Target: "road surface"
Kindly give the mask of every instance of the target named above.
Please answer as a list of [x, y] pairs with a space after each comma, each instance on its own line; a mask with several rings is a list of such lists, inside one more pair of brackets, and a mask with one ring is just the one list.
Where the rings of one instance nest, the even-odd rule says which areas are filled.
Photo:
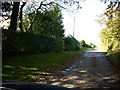
[[68, 88], [80, 89], [93, 88], [115, 88], [120, 87], [120, 79], [118, 74], [114, 69], [110, 62], [107, 61], [105, 55], [104, 57], [104, 52], [96, 51], [86, 51], [84, 55], [80, 58], [73, 64], [64, 70], [56, 72], [54, 74], [40, 75], [39, 78], [36, 79], [36, 83], [44, 84], [55, 85]]

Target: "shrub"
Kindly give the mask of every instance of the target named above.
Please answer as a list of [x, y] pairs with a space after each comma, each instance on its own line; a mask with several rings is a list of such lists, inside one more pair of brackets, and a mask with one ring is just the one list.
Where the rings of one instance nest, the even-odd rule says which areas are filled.
[[66, 51], [79, 50], [80, 49], [80, 45], [78, 41], [73, 37], [71, 35], [67, 37], [65, 37], [64, 42], [64, 50]]

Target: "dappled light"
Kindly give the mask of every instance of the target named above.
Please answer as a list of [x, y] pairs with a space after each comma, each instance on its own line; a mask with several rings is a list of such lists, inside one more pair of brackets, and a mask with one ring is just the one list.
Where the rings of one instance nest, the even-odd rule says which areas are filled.
[[85, 70], [82, 70], [78, 72], [83, 73], [88, 72]]
[[[18, 82], [23, 82], [24, 80], [29, 81], [33, 80], [33, 79], [37, 77], [35, 76], [42, 74], [42, 75], [46, 74], [46, 75], [50, 73], [40, 71], [38, 68], [31, 67], [19, 66], [8, 65], [4, 65], [3, 68], [3, 75], [2, 73], [3, 80], [8, 81], [10, 80], [8, 79], [12, 79], [9, 81], [16, 79], [20, 81]], [[8, 72], [5, 72], [6, 71]]]
[[[50, 72], [54, 71], [55, 68], [59, 69], [60, 67], [64, 67], [64, 65], [62, 64], [68, 63], [68, 59], [70, 64], [70, 61], [71, 63], [74, 57], [74, 59], [80, 55], [80, 52], [82, 55], [82, 52], [80, 51], [72, 52], [72, 51], [70, 52], [63, 52], [61, 53], [57, 52], [59, 53], [54, 52], [48, 53], [42, 54], [44, 53], [40, 54], [27, 55], [11, 58], [10, 58], [3, 60], [2, 71], [3, 69], [3, 80], [5, 81], [14, 80], [31, 81], [37, 77], [37, 76], [42, 75], [46, 75], [50, 74]], [[70, 59], [72, 60], [69, 60]]]
[[[114, 68], [111, 65], [106, 59], [105, 56], [102, 55], [105, 53], [101, 52], [85, 52], [89, 54], [88, 56], [90, 56], [94, 55], [95, 58], [91, 57], [86, 57], [84, 54], [82, 58], [75, 63], [66, 69], [61, 71], [52, 73], [48, 75], [41, 75], [35, 79], [36, 83], [43, 84], [55, 85], [68, 88], [84, 88], [82, 89], [87, 88], [106, 88], [115, 87], [120, 85], [120, 83], [118, 83], [120, 80], [119, 75], [118, 77], [117, 72], [114, 72]], [[101, 57], [100, 57], [96, 57], [96, 54], [99, 54], [99, 56], [101, 55]], [[83, 61], [82, 62], [82, 63], [79, 62]]]
[[[114, 75], [112, 76], [106, 76], [103, 74], [104, 75], [100, 74], [91, 76], [90, 74], [86, 73], [82, 74], [77, 72], [71, 72], [74, 73], [74, 74], [69, 75], [69, 71], [67, 75], [64, 75], [66, 76], [60, 74], [60, 76], [54, 75], [52, 76], [54, 77], [48, 76], [46, 76], [43, 81], [43, 78], [39, 78], [38, 82], [37, 83], [43, 84], [47, 84], [60, 86], [68, 88], [78, 88], [76, 87], [83, 88], [98, 88], [105, 87], [103, 88], [107, 87], [109, 88], [117, 82], [119, 81], [119, 78], [115, 78], [118, 77]], [[76, 75], [76, 76], [74, 75], [75, 73]], [[40, 79], [40, 83], [39, 81]], [[103, 82], [103, 86], [102, 84]], [[107, 86], [104, 86], [105, 85]]]

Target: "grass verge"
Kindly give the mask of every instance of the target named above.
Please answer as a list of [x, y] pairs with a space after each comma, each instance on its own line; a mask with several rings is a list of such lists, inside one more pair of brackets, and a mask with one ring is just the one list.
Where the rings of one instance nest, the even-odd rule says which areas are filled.
[[120, 51], [119, 50], [115, 51], [117, 50], [113, 51], [108, 51], [107, 54], [107, 60], [111, 62], [111, 63], [114, 67], [114, 69], [118, 74], [120, 77]]
[[112, 62], [115, 66], [119, 66], [120, 68], [120, 51], [108, 51], [107, 54], [107, 56], [110, 62]]
[[24, 55], [22, 56], [9, 58], [2, 61], [2, 77], [3, 81], [12, 80], [23, 81], [27, 81], [32, 82], [32, 80], [36, 78], [39, 75], [43, 73], [47, 73], [48, 70], [52, 70], [56, 68], [56, 69], [63, 65], [64, 65], [68, 63], [73, 59], [78, 56], [79, 56], [83, 53], [82, 49], [81, 51], [77, 51], [65, 52], [56, 53], [56, 52], [36, 54], [30, 55]]

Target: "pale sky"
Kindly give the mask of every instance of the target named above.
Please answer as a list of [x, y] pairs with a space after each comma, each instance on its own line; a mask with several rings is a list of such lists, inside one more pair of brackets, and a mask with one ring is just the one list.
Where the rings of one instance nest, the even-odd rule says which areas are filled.
[[[87, 41], [86, 42], [86, 43], [90, 43], [91, 42], [95, 44], [99, 44], [100, 42], [99, 34], [101, 30], [101, 27], [99, 23], [97, 21], [96, 23], [97, 15], [100, 15], [103, 11], [104, 9], [105, 11], [105, 6], [103, 2], [99, 2], [99, 0], [85, 0], [87, 1], [83, 4], [83, 8], [81, 10], [80, 9], [78, 13], [74, 14], [75, 16], [75, 37], [78, 41], [83, 40]], [[72, 15], [68, 15], [70, 14], [64, 11], [63, 14], [63, 19], [64, 17], [63, 21], [65, 30], [65, 34], [68, 35], [70, 34], [73, 35], [73, 20], [74, 20]]]

